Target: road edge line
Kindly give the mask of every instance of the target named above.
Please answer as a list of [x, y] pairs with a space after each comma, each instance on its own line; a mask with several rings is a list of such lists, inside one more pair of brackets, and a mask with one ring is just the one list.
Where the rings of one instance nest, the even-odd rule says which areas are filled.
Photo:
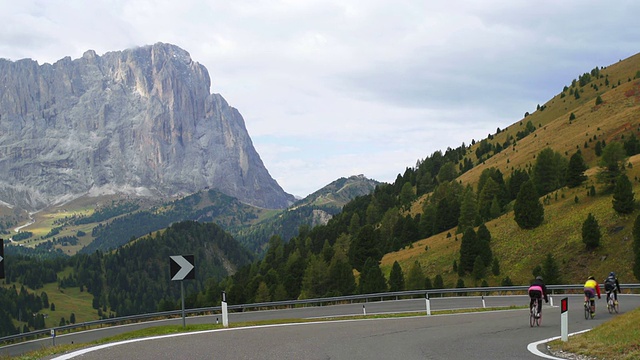
[[[537, 356], [548, 359], [561, 360], [567, 360], [564, 358], [560, 358], [550, 355], [544, 353], [538, 350], [538, 346], [541, 344], [556, 340], [561, 338], [561, 336], [554, 337], [542, 340], [528, 344], [527, 347], [528, 351]], [[573, 333], [567, 335], [571, 336], [583, 333], [591, 330], [592, 329], [587, 329]]]

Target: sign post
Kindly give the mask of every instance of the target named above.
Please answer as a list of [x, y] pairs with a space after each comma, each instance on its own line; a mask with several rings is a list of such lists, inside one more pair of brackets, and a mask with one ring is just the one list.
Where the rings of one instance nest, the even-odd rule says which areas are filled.
[[229, 326], [228, 317], [228, 312], [227, 308], [226, 295], [225, 291], [222, 291], [222, 302], [221, 300], [222, 315], [223, 327], [227, 328]]
[[562, 299], [561, 300], [561, 340], [564, 342], [568, 341], [568, 298], [566, 297]]
[[0, 244], [1, 242], [0, 249], [0, 279], [4, 279], [5, 278], [4, 265], [4, 261], [3, 263], [4, 257], [4, 241], [1, 237], [0, 240]]
[[52, 328], [50, 332], [52, 339], [52, 345], [55, 346], [55, 342], [56, 332], [54, 328]]
[[184, 285], [183, 280], [188, 279], [195, 279], [194, 262], [194, 255], [178, 255], [174, 256], [170, 256], [170, 263], [171, 281], [180, 281], [181, 285], [181, 293], [182, 313], [183, 327], [186, 327], [185, 312], [184, 289]]

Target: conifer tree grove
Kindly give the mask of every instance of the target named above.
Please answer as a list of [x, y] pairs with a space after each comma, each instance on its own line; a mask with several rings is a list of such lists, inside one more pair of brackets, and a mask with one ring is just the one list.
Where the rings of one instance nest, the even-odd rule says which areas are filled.
[[387, 286], [386, 281], [379, 266], [378, 261], [373, 258], [369, 257], [365, 262], [362, 273], [360, 278], [359, 289], [359, 293], [363, 294], [384, 292], [387, 291]]

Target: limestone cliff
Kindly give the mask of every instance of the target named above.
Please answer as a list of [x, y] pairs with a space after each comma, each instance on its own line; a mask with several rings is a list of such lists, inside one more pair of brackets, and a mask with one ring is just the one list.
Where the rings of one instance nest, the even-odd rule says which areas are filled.
[[241, 115], [219, 95], [210, 93], [210, 79], [206, 67], [192, 60], [188, 52], [173, 45], [158, 43], [153, 45], [98, 55], [89, 49], [80, 59], [64, 58], [54, 63], [41, 65], [30, 59], [11, 61], [0, 59], [0, 201], [33, 210], [88, 194], [115, 193], [129, 193], [148, 196], [169, 196], [190, 193], [209, 187], [218, 189], [247, 203], [265, 208], [284, 208], [293, 202], [293, 196], [285, 192], [269, 174], [253, 146]]

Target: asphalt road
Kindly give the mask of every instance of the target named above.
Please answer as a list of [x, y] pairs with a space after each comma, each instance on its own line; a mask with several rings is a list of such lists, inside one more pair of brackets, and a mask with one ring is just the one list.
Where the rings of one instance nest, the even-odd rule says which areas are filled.
[[[81, 359], [187, 359], [374, 359], [391, 358], [414, 359], [465, 359], [483, 357], [494, 359], [540, 359], [526, 350], [529, 343], [560, 335], [560, 309], [544, 306], [542, 327], [529, 328], [527, 309], [464, 314], [424, 316], [426, 304], [424, 299], [366, 303], [358, 304], [238, 313], [230, 313], [230, 322], [253, 321], [267, 319], [310, 318], [345, 315], [416, 311], [416, 317], [315, 323], [216, 330], [174, 337], [164, 337], [114, 346], [86, 353]], [[584, 320], [581, 295], [569, 295], [569, 331], [574, 332], [590, 328], [612, 317], [606, 311], [603, 300], [598, 302], [598, 316], [593, 320]], [[82, 343], [149, 324], [108, 328], [57, 337], [56, 343]], [[483, 299], [478, 297], [431, 298], [431, 310], [482, 307]], [[487, 307], [529, 304], [527, 296], [484, 297], [484, 303]], [[640, 306], [640, 296], [621, 295], [622, 312]], [[215, 322], [217, 316], [188, 317], [188, 323]], [[23, 352], [26, 344], [11, 348], [0, 348], [0, 354], [15, 351]], [[41, 347], [52, 342], [49, 338], [43, 342], [32, 342], [29, 346]], [[182, 323], [178, 320], [154, 322], [153, 326], [169, 323]], [[554, 305], [560, 305], [560, 296], [555, 296]]]

